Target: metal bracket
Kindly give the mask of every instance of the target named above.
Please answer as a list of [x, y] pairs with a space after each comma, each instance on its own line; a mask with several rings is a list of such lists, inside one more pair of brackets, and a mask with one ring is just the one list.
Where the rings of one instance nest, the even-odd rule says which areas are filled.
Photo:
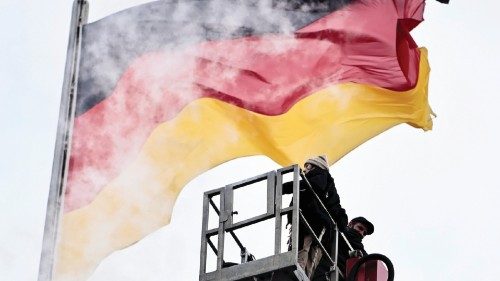
[[304, 271], [300, 268], [300, 265], [299, 268], [293, 271], [294, 275], [296, 276], [298, 281], [309, 281], [309, 279], [306, 275]]
[[228, 211], [222, 210], [219, 217], [219, 222], [222, 223], [226, 222], [232, 214], [232, 213]]
[[221, 211], [219, 218], [219, 222], [225, 222], [231, 217], [238, 214], [238, 211], [231, 211], [233, 212], [227, 211]]

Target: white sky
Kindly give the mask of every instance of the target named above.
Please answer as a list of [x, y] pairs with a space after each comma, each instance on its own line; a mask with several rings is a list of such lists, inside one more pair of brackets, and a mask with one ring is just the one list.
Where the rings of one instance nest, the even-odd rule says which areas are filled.
[[[410, 281], [431, 280], [498, 280], [500, 216], [499, 212], [500, 182], [497, 163], [500, 158], [500, 135], [498, 123], [500, 119], [498, 86], [500, 61], [498, 53], [500, 47], [497, 16], [500, 5], [496, 0], [468, 1], [454, 1], [448, 6], [428, 0], [425, 21], [412, 33], [417, 43], [428, 48], [432, 70], [430, 81], [430, 103], [437, 115], [433, 131], [425, 133], [406, 125], [401, 125], [367, 142], [331, 167], [342, 201], [350, 217], [364, 215], [375, 223], [376, 233], [364, 240], [368, 252], [380, 252], [391, 258], [396, 268], [396, 280]], [[0, 8], [0, 280], [35, 280], [37, 276], [59, 107], [72, 1], [53, 0], [49, 1], [1, 0]], [[276, 164], [262, 157], [253, 157], [226, 163], [192, 181], [183, 191], [175, 207], [172, 223], [131, 247], [114, 254], [102, 263], [91, 280], [198, 280], [202, 192], [276, 168]], [[90, 21], [145, 1], [94, 0], [90, 2]]]

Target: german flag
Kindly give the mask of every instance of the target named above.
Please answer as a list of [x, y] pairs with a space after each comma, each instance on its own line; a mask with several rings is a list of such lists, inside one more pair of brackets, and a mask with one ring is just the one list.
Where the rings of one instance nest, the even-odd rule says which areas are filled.
[[396, 125], [404, 123], [427, 130], [432, 128], [431, 111], [427, 99], [428, 74], [427, 51], [417, 46], [409, 32], [423, 20], [424, 0], [274, 1], [185, 0], [154, 2], [129, 9], [84, 26], [76, 115], [73, 132], [69, 171], [64, 200], [65, 206], [56, 262], [56, 280], [85, 280], [102, 259], [114, 251], [128, 246], [168, 223], [177, 196], [187, 182], [211, 168], [235, 158], [253, 155], [266, 155], [281, 165], [301, 163], [310, 156], [325, 154], [332, 164], [362, 143]]

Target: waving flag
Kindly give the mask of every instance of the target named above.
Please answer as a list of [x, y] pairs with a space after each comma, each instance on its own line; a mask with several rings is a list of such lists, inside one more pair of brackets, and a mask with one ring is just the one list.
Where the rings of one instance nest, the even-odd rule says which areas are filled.
[[168, 223], [177, 196], [187, 182], [207, 170], [229, 160], [249, 155], [265, 155], [282, 165], [301, 163], [311, 155], [326, 154], [331, 164], [367, 140], [396, 125], [404, 123], [427, 130], [432, 128], [431, 111], [427, 100], [428, 66], [426, 49], [418, 49], [409, 32], [422, 21], [424, 0], [368, 0], [346, 1], [329, 7], [320, 1], [304, 1], [310, 4], [297, 5], [300, 1], [246, 1], [207, 0], [203, 1], [160, 1], [138, 6], [84, 26], [76, 114], [73, 132], [69, 171], [64, 195], [65, 211], [62, 220], [56, 263], [56, 280], [85, 280], [101, 260], [114, 251], [128, 246]]

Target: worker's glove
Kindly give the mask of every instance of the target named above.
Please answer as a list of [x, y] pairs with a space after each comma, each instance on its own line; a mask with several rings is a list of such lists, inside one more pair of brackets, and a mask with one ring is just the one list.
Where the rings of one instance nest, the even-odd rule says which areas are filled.
[[351, 250], [353, 251], [349, 251], [349, 257], [353, 258], [356, 257], [362, 257], [363, 255], [362, 251], [360, 250]]

